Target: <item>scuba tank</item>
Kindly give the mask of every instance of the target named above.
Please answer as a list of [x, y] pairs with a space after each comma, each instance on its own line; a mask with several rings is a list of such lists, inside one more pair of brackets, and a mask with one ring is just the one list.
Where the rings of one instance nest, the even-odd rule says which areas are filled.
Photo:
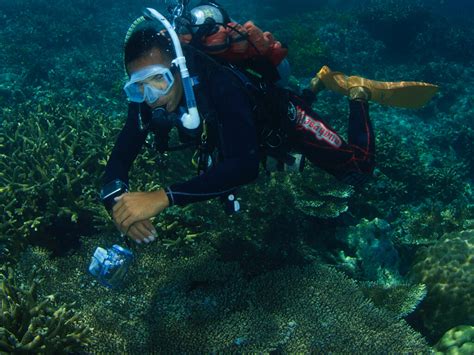
[[[265, 60], [269, 66], [276, 70], [282, 63], [285, 73], [289, 74], [288, 69], [288, 63], [285, 59], [288, 53], [288, 49], [275, 39], [270, 32], [263, 31], [251, 21], [247, 21], [243, 25], [233, 21], [221, 5], [214, 1], [202, 1], [196, 6], [189, 10], [183, 9], [180, 16], [175, 17], [176, 30], [182, 42], [193, 46], [218, 59], [241, 66], [248, 66], [249, 62]], [[279, 74], [270, 78], [272, 82], [278, 80]], [[170, 13], [177, 13], [174, 9]]]
[[218, 4], [213, 2], [209, 2], [205, 3], [201, 2], [203, 3], [195, 7], [190, 11], [191, 23], [192, 32], [195, 33], [207, 23], [214, 23], [214, 25], [219, 24], [227, 24], [231, 21], [228, 15], [222, 7]]

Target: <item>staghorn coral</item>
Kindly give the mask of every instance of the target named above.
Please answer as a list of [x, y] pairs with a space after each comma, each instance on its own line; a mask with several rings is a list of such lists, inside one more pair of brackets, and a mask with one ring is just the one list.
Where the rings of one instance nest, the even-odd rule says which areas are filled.
[[138, 249], [136, 263], [131, 269], [126, 289], [111, 291], [102, 287], [84, 272], [84, 259], [91, 254], [95, 245], [106, 245], [112, 241], [110, 237], [98, 236], [96, 240], [85, 239], [81, 252], [68, 258], [48, 259], [46, 253], [37, 248], [31, 248], [23, 257], [18, 269], [26, 278], [31, 271], [31, 264], [45, 279], [40, 289], [58, 291], [65, 300], [75, 299], [88, 325], [94, 328], [92, 343], [86, 350], [97, 353], [124, 352], [128, 353], [147, 352], [171, 353], [182, 352], [264, 352], [279, 350], [285, 353], [304, 352], [332, 352], [363, 351], [367, 353], [425, 351], [429, 349], [422, 337], [391, 313], [377, 307], [364, 297], [357, 284], [332, 268], [315, 264], [304, 267], [288, 267], [261, 275], [250, 280], [245, 279], [239, 265], [234, 262], [223, 262], [212, 248], [201, 240], [199, 250], [184, 256], [171, 256], [157, 244]]
[[433, 338], [438, 338], [450, 328], [460, 324], [469, 324], [473, 322], [474, 308], [474, 258], [474, 229], [444, 235], [436, 244], [422, 249], [418, 252], [413, 266], [409, 275], [414, 281], [426, 284], [428, 289], [428, 296], [418, 311], [425, 326]]
[[80, 314], [75, 312], [67, 305], [58, 306], [54, 304], [54, 296], [50, 295], [38, 300], [37, 294], [38, 280], [33, 280], [28, 287], [20, 287], [16, 282], [11, 268], [6, 275], [2, 274], [0, 297], [2, 304], [2, 314], [0, 318], [0, 351], [10, 353], [22, 353], [31, 352], [43, 354], [70, 352], [79, 350], [88, 343], [88, 335], [91, 329], [77, 322]]
[[[2, 172], [0, 176], [0, 235], [14, 241], [13, 248], [26, 241], [26, 237], [39, 240], [47, 234], [58, 236], [57, 241], [64, 242], [74, 233], [93, 230], [93, 223], [105, 222], [108, 218], [104, 210], [97, 202], [97, 189], [100, 184], [100, 177], [106, 152], [110, 147], [108, 121], [106, 117], [97, 112], [80, 106], [58, 105], [52, 106], [36, 105], [28, 101], [8, 114], [1, 123], [0, 140], [2, 144], [0, 154], [0, 164]], [[54, 247], [54, 238], [49, 238], [48, 243]]]
[[437, 343], [434, 347], [435, 353], [437, 355], [447, 354], [450, 355], [468, 355], [474, 353], [474, 326], [466, 325], [462, 325], [453, 328], [447, 331]]

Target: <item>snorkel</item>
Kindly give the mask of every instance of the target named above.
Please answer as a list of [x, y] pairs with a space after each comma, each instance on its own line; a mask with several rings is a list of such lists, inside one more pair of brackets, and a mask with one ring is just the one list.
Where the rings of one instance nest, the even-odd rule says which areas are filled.
[[177, 65], [180, 71], [183, 85], [186, 102], [187, 110], [182, 116], [180, 120], [184, 128], [191, 129], [195, 129], [199, 127], [200, 123], [200, 119], [192, 84], [192, 80], [186, 65], [186, 60], [183, 54], [180, 41], [173, 27], [164, 16], [154, 9], [150, 8], [146, 8], [143, 12], [146, 18], [159, 22], [166, 28], [172, 40], [175, 51], [176, 57], [172, 62], [173, 64]]

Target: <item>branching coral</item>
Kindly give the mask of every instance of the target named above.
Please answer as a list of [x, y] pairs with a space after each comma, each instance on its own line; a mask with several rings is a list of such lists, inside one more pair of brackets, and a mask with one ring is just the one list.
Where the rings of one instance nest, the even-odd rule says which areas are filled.
[[[78, 106], [35, 106], [28, 101], [9, 114], [1, 123], [0, 139], [2, 143], [0, 159], [1, 172], [0, 179], [0, 212], [0, 235], [13, 239], [18, 243], [24, 243], [29, 236], [43, 237], [50, 233], [64, 242], [72, 233], [92, 231], [94, 222], [105, 221], [107, 217], [97, 198], [97, 192], [103, 167], [102, 163], [112, 142], [109, 138], [110, 132], [110, 121], [100, 113]], [[55, 240], [50, 239], [52, 246]]]
[[27, 289], [18, 286], [14, 278], [12, 269], [6, 275], [2, 275], [0, 297], [2, 304], [2, 313], [0, 317], [0, 351], [10, 353], [30, 352], [43, 353], [69, 352], [78, 350], [88, 342], [88, 336], [90, 329], [86, 326], [79, 324], [78, 319], [80, 315], [65, 305], [54, 307], [54, 295], [48, 296], [41, 300], [37, 296], [37, 281], [33, 281]]
[[435, 244], [420, 250], [418, 254], [410, 274], [414, 281], [426, 284], [428, 289], [428, 296], [419, 311], [425, 326], [433, 338], [438, 338], [450, 328], [460, 324], [470, 324], [474, 321], [473, 317], [474, 313], [474, 230], [468, 230], [462, 232], [447, 234]]
[[429, 199], [417, 206], [411, 206], [409, 205], [402, 209], [401, 214], [401, 220], [397, 221], [396, 232], [397, 241], [403, 244], [410, 245], [426, 245], [435, 243], [445, 233], [463, 229], [469, 226], [469, 222], [474, 216], [474, 206], [470, 200], [472, 201], [471, 193], [466, 190], [466, 196], [461, 196], [447, 205], [435, 200]]

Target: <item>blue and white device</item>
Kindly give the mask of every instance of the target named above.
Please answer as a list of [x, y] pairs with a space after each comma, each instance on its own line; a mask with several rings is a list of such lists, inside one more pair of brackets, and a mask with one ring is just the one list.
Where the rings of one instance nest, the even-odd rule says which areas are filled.
[[89, 268], [89, 272], [103, 285], [110, 288], [118, 288], [123, 285], [124, 280], [128, 270], [133, 260], [133, 253], [129, 250], [118, 245], [114, 245], [108, 249], [97, 247], [93, 255]]

